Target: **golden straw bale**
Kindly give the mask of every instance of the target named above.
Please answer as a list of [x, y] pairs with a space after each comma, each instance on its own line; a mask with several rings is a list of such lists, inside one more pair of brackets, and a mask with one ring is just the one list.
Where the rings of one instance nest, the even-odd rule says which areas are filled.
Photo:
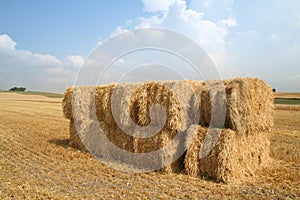
[[71, 119], [73, 118], [72, 113], [72, 101], [73, 91], [74, 87], [68, 87], [64, 94], [64, 96], [62, 102], [62, 108], [64, 115], [67, 119]]
[[197, 125], [193, 125], [188, 129], [187, 134], [187, 139], [185, 144], [187, 149], [184, 162], [185, 165], [185, 169], [188, 175], [195, 177], [199, 176], [200, 172], [200, 168], [199, 163], [200, 165], [200, 159], [199, 154], [202, 143], [206, 135], [207, 131], [207, 129], [202, 127], [202, 126]]
[[[273, 93], [271, 87], [261, 80], [254, 78], [236, 78], [238, 79], [225, 80], [223, 81], [226, 93], [226, 116], [224, 124], [224, 128], [228, 128], [236, 131], [240, 134], [247, 133], [253, 134], [262, 131], [268, 131], [273, 125], [274, 110], [273, 97]], [[199, 124], [208, 126], [210, 124], [212, 109], [212, 103], [215, 107], [217, 112], [222, 108], [223, 102], [216, 98], [221, 98], [221, 95], [218, 95], [218, 90], [216, 87], [212, 92], [208, 89], [202, 92], [201, 103], [201, 112], [203, 115], [204, 122]], [[214, 82], [208, 82], [211, 88], [214, 88]], [[213, 127], [215, 127], [212, 123]]]
[[[219, 182], [229, 183], [239, 181], [243, 179], [243, 177], [255, 175], [255, 170], [269, 162], [269, 154], [270, 144], [266, 132], [260, 133], [259, 138], [255, 135], [238, 135], [235, 131], [228, 129], [205, 129], [201, 127], [193, 127], [193, 132], [197, 131], [194, 139], [192, 145], [188, 148], [185, 160], [185, 169], [188, 175], [211, 178]], [[201, 148], [205, 148], [203, 143], [209, 132], [212, 137], [211, 140], [216, 139], [216, 142], [212, 149], [205, 157], [201, 157]], [[203, 137], [205, 131], [207, 131], [206, 136]]]
[[70, 145], [75, 148], [86, 151], [86, 149], [82, 142], [78, 133], [76, 129], [76, 127], [73, 119], [71, 119], [69, 123], [69, 127], [70, 141]]
[[[171, 90], [165, 85], [159, 83], [151, 82], [147, 82], [141, 86], [136, 89], [131, 98], [130, 113], [131, 118], [133, 119], [135, 123], [141, 126], [147, 126], [150, 122], [150, 118], [149, 114], [150, 108], [156, 104], [160, 104], [161, 106], [165, 107], [167, 114], [167, 120], [165, 124], [165, 127], [171, 130], [175, 130], [179, 129], [181, 120], [181, 116], [180, 112], [181, 110], [181, 106], [178, 100]], [[151, 119], [154, 120], [156, 119]]]
[[[114, 85], [103, 87], [100, 86], [96, 88], [95, 104], [97, 116], [101, 127], [109, 140], [117, 146], [127, 151], [138, 153], [149, 153], [161, 149], [171, 141], [180, 125], [181, 118], [181, 106], [176, 98], [168, 88], [161, 84], [150, 82], [143, 84], [125, 84], [116, 86]], [[143, 127], [157, 126], [162, 123], [158, 121], [161, 118], [158, 116], [150, 119], [150, 108], [156, 104], [159, 104], [165, 108], [167, 115], [166, 123], [151, 137], [140, 137], [140, 128]], [[113, 115], [112, 104], [119, 113]], [[114, 102], [111, 102], [113, 94], [114, 96]], [[140, 162], [146, 162], [142, 158]], [[130, 134], [126, 131], [131, 131], [131, 136]], [[128, 115], [124, 113], [128, 111]]]

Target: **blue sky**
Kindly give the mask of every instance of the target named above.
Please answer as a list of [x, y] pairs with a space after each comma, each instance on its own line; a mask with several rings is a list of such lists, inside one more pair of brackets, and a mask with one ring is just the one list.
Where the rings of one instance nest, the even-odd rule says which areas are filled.
[[183, 34], [195, 41], [207, 52], [214, 62], [222, 78], [243, 77], [257, 77], [262, 79], [279, 91], [291, 91], [300, 92], [300, 2], [296, 0], [255, 0], [251, 1], [239, 0], [190, 0], [186, 1], [178, 0], [128, 0], [100, 1], [92, 0], [84, 1], [58, 0], [46, 1], [26, 0], [22, 1], [10, 0], [0, 0], [0, 89], [8, 89], [15, 86], [25, 86], [30, 90], [39, 90], [59, 92], [63, 92], [67, 86], [72, 85], [75, 79], [78, 69], [96, 45], [113, 36], [128, 30], [153, 27], [170, 29]]

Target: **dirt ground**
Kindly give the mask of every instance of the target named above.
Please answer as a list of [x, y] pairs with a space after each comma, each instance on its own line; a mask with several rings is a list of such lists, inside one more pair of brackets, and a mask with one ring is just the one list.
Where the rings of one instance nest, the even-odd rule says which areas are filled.
[[300, 111], [286, 110], [277, 110], [274, 129], [270, 135], [272, 164], [256, 172], [255, 177], [248, 177], [241, 183], [228, 185], [199, 178], [188, 177], [184, 172], [180, 174], [164, 174], [158, 173], [134, 174], [122, 173], [109, 168], [102, 164], [87, 153], [82, 152], [69, 146], [68, 133], [68, 120], [63, 117], [61, 106], [61, 99], [50, 98], [32, 95], [28, 96], [10, 93], [0, 93], [0, 199], [106, 199], [110, 198], [119, 199], [231, 199], [300, 199]]

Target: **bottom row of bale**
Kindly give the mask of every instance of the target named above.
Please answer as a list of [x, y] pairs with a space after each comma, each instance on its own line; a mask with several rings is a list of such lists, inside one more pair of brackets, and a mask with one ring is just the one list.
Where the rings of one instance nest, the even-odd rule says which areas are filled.
[[[273, 123], [273, 98], [272, 89], [260, 79], [243, 78], [222, 81], [222, 92], [217, 82], [185, 81], [172, 81], [129, 84], [114, 84], [103, 86], [71, 87], [66, 91], [63, 101], [63, 110], [66, 118], [70, 119], [70, 140], [73, 146], [90, 151], [95, 157], [106, 159], [108, 163], [121, 162], [142, 169], [161, 171], [167, 173], [185, 171], [189, 176], [211, 178], [218, 182], [229, 183], [239, 181], [248, 176], [254, 176], [256, 170], [269, 162], [269, 153], [270, 143], [268, 139], [268, 134]], [[161, 126], [161, 122], [155, 118], [155, 113], [161, 116], [161, 111], [152, 113], [150, 108], [159, 103], [165, 110], [165, 122], [158, 131], [154, 128]], [[142, 128], [152, 126], [157, 132], [150, 137], [141, 137]], [[222, 114], [224, 119], [222, 126], [210, 122], [215, 118], [222, 118]], [[193, 118], [191, 110], [199, 112], [199, 118]], [[220, 104], [224, 104], [226, 112], [222, 113]], [[140, 127], [132, 126], [131, 122]], [[126, 125], [120, 128], [120, 123]], [[121, 151], [114, 149], [118, 147]], [[116, 98], [112, 98], [114, 94]]]

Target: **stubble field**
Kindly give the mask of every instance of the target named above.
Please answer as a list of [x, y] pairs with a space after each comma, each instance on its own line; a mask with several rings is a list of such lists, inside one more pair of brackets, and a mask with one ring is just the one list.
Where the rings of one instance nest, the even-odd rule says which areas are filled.
[[272, 163], [256, 173], [255, 177], [248, 177], [240, 183], [227, 185], [199, 178], [193, 178], [188, 176], [183, 172], [179, 174], [163, 174], [159, 173], [131, 174], [119, 172], [107, 167], [87, 153], [79, 151], [69, 146], [68, 120], [63, 117], [61, 106], [61, 99], [32, 95], [24, 95], [12, 93], [0, 93], [0, 199], [105, 199], [109, 198], [140, 199], [169, 199], [173, 198], [190, 199], [300, 199], [300, 111], [294, 110], [276, 110], [275, 123], [273, 130], [270, 134]]

